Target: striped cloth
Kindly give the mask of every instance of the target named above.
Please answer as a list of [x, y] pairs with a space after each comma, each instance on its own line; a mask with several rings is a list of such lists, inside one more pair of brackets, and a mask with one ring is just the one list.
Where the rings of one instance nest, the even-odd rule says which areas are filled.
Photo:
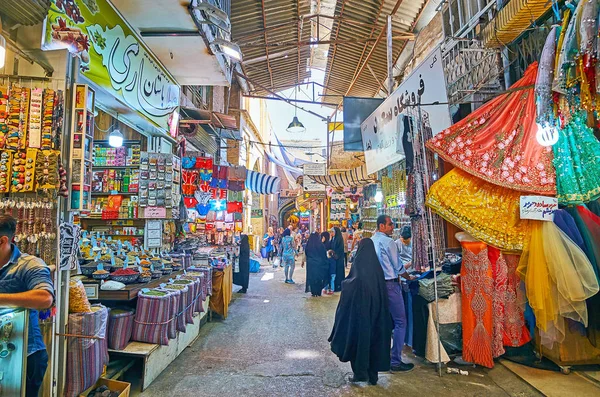
[[186, 327], [185, 314], [189, 297], [188, 288], [186, 287], [183, 289], [170, 288], [168, 283], [167, 286], [163, 289], [175, 293], [177, 296], [177, 307], [175, 316], [176, 320], [176, 327], [177, 331], [185, 333], [186, 331]]
[[157, 296], [145, 295], [141, 290], [138, 294], [137, 304], [132, 336], [132, 340], [142, 342], [165, 345], [168, 345], [169, 337], [169, 325], [174, 322], [172, 315], [173, 301], [170, 294], [163, 296]]
[[174, 280], [173, 284], [181, 285], [185, 285], [187, 289], [187, 298], [185, 311], [184, 315], [185, 321], [188, 325], [193, 323], [193, 315], [194, 313], [196, 296], [199, 290], [200, 283], [198, 281], [194, 280], [176, 279], [178, 280]]
[[353, 187], [366, 185], [376, 181], [376, 174], [369, 175], [366, 170], [366, 165], [354, 168], [354, 169], [336, 174], [322, 176], [304, 175], [307, 177], [318, 183], [335, 188]]
[[106, 336], [108, 317], [108, 309], [101, 305], [92, 305], [92, 313], [77, 313], [69, 314], [68, 323], [68, 334], [73, 336], [67, 336], [67, 360], [65, 393], [65, 397], [76, 397], [95, 384], [102, 374], [104, 365], [108, 364], [108, 352]]
[[114, 311], [110, 311], [108, 325], [108, 348], [116, 350], [123, 350], [128, 344], [132, 335], [134, 319], [134, 311], [126, 311], [120, 310]]
[[197, 286], [197, 291], [196, 300], [194, 306], [194, 310], [196, 313], [200, 313], [204, 312], [203, 302], [205, 299], [205, 292], [206, 288], [205, 279], [205, 274], [195, 269], [191, 269], [191, 271], [187, 273], [187, 275], [183, 277], [185, 279], [194, 280], [198, 283]]
[[245, 183], [245, 187], [251, 191], [255, 193], [262, 194], [274, 194], [278, 192], [280, 187], [280, 178], [261, 173], [254, 171], [247, 170], [247, 175]]
[[169, 317], [171, 320], [168, 325], [168, 339], [174, 339], [177, 337], [177, 333], [179, 326], [177, 319], [177, 314], [179, 310], [180, 301], [181, 299], [181, 295], [180, 291], [168, 291], [159, 288], [155, 290], [157, 290], [169, 292], [170, 302], [169, 313]]

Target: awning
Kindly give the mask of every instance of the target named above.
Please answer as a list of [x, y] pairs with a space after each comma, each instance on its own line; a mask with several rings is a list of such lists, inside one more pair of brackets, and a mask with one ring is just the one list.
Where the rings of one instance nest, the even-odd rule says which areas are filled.
[[491, 22], [483, 29], [482, 33], [483, 41], [486, 48], [503, 47], [517, 38], [539, 18], [547, 12], [551, 7], [554, 2], [545, 0], [512, 0], [503, 7]]
[[366, 185], [376, 181], [376, 175], [368, 175], [365, 164], [361, 166], [341, 173], [331, 175], [319, 176], [308, 175], [312, 180], [318, 183], [335, 188], [353, 187]]
[[245, 187], [251, 191], [255, 193], [262, 194], [274, 194], [278, 192], [280, 187], [280, 178], [273, 176], [254, 171], [247, 170], [247, 174], [245, 183]]
[[191, 107], [181, 107], [180, 112], [181, 116], [180, 121], [180, 125], [198, 124], [208, 133], [216, 137], [225, 139], [242, 140], [237, 121], [235, 117], [227, 114]]

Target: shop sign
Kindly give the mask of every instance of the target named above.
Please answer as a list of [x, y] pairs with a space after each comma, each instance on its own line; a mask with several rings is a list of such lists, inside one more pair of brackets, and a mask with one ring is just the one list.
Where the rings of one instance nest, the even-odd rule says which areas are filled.
[[390, 196], [386, 196], [386, 205], [388, 208], [392, 207], [396, 207], [398, 206], [397, 199], [397, 195], [388, 195]]
[[60, 254], [59, 257], [60, 270], [75, 270], [77, 267], [77, 254], [81, 228], [80, 226], [69, 223], [61, 223], [59, 229]]
[[316, 199], [323, 200], [327, 198], [327, 194], [325, 191], [321, 192], [316, 192], [312, 191], [314, 192], [306, 192], [303, 196], [307, 199]]
[[434, 135], [451, 126], [450, 112], [447, 103], [446, 85], [442, 63], [441, 49], [437, 47], [390, 96], [361, 124], [362, 138], [368, 175], [405, 158], [401, 134], [404, 130], [404, 121], [402, 116], [413, 116], [419, 113], [416, 105], [420, 105], [420, 110], [424, 125], [430, 127]]
[[554, 217], [554, 213], [558, 210], [558, 199], [554, 197], [538, 196], [520, 196], [520, 219], [527, 219], [549, 221], [553, 221]]
[[80, 71], [83, 76], [107, 91], [147, 118], [167, 133], [174, 134], [172, 126], [177, 124], [177, 116], [175, 112], [179, 104], [180, 88], [141, 40], [107, 0], [53, 0], [46, 19], [42, 44], [42, 49], [49, 50], [66, 48], [80, 59]]
[[303, 188], [304, 192], [321, 191], [325, 192], [326, 190], [326, 186], [316, 182], [311, 179], [308, 176], [304, 176], [303, 181]]
[[327, 175], [326, 174], [326, 164], [324, 163], [307, 163], [303, 165], [303, 171], [304, 175], [323, 176]]
[[162, 219], [166, 218], [166, 208], [164, 207], [145, 207], [144, 210], [144, 218], [149, 219]]
[[263, 216], [263, 209], [252, 209], [251, 212], [251, 218], [262, 218]]

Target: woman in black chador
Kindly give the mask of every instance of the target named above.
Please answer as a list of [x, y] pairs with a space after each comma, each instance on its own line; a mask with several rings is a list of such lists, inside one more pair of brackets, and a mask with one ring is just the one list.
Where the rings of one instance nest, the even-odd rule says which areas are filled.
[[332, 239], [332, 245], [331, 249], [335, 252], [336, 264], [336, 270], [335, 287], [334, 291], [338, 292], [341, 291], [341, 284], [345, 277], [345, 267], [344, 258], [345, 254], [343, 237], [341, 231], [339, 227], [334, 227], [334, 235]]
[[330, 337], [331, 349], [343, 363], [350, 361], [354, 375], [349, 381], [356, 382], [367, 381], [374, 386], [378, 380], [378, 372], [390, 370], [390, 354], [392, 326], [384, 275], [371, 239], [363, 239], [359, 244], [355, 259], [348, 277], [342, 284], [342, 291], [336, 313], [334, 326]]
[[249, 255], [250, 251], [249, 247], [248, 236], [243, 234], [242, 234], [240, 238], [239, 270], [239, 272], [233, 274], [233, 283], [242, 287], [238, 292], [241, 293], [246, 293], [249, 283], [249, 270], [250, 260]]
[[313, 232], [310, 235], [305, 248], [306, 262], [307, 269], [306, 272], [306, 285], [305, 292], [311, 292], [312, 297], [321, 296], [328, 270], [328, 266], [325, 248], [322, 242], [319, 233]]

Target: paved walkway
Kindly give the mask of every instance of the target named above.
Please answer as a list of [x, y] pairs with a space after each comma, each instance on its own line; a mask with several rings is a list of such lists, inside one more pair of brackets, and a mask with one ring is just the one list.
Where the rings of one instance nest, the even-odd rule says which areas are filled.
[[[438, 377], [434, 367], [409, 354], [416, 366], [415, 370], [407, 374], [380, 373], [379, 386], [353, 386], [345, 380], [351, 372], [349, 363], [340, 363], [330, 351], [327, 339], [331, 330], [338, 296], [314, 298], [304, 292], [305, 270], [298, 267], [294, 276], [297, 285], [284, 284], [283, 269], [262, 268], [260, 273], [251, 275], [248, 294], [235, 294], [226, 320], [214, 320], [203, 327], [196, 343], [182, 353], [142, 395], [147, 396], [244, 396], [423, 396], [425, 392], [429, 396], [540, 396], [537, 392], [500, 364], [491, 370], [469, 368], [470, 376], [446, 375]], [[234, 285], [234, 292], [240, 288]]]

